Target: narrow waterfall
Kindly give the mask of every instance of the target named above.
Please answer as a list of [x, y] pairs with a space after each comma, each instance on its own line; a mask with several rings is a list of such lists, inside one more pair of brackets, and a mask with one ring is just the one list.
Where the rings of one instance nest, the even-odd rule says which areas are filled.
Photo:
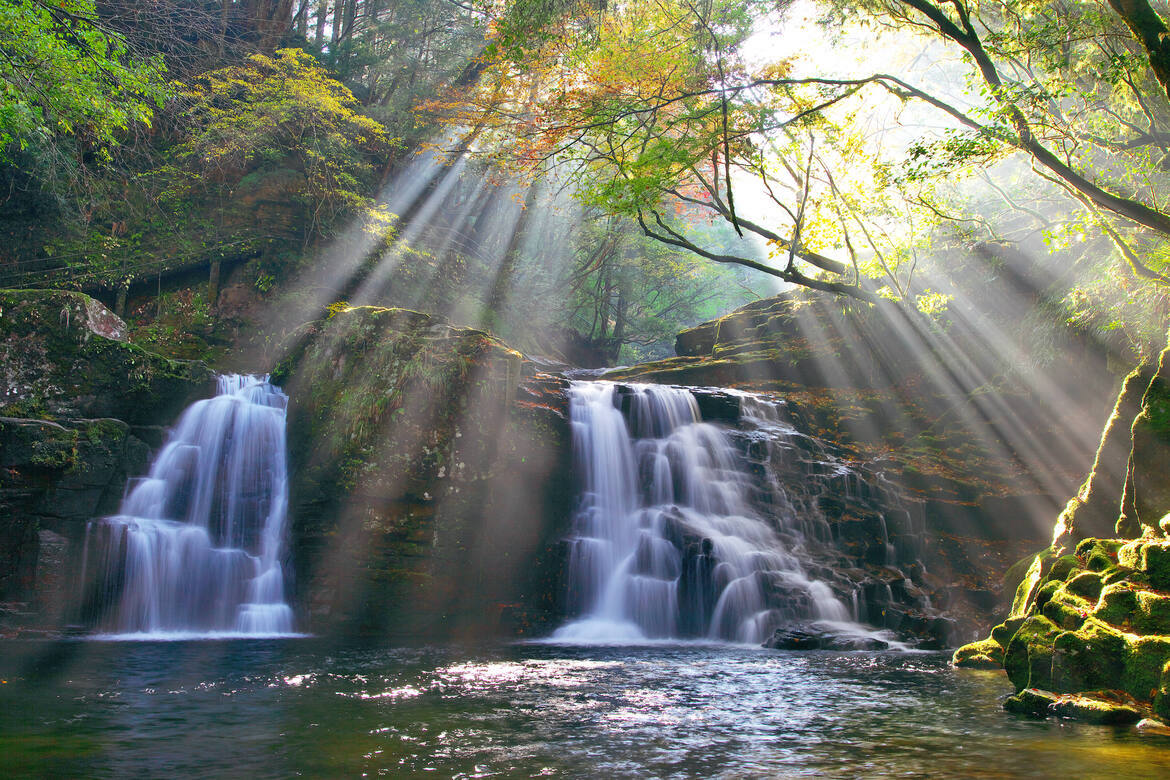
[[[790, 541], [800, 539], [800, 524], [779, 518], [765, 518], [751, 506], [751, 483], [742, 459], [723, 429], [702, 420], [695, 397], [686, 389], [578, 381], [570, 389], [574, 457], [584, 485], [570, 540], [568, 610], [573, 620], [554, 633], [553, 640], [616, 642], [657, 638], [691, 638], [760, 643], [780, 626], [799, 624], [873, 636], [850, 621], [854, 616], [825, 583], [808, 577]], [[747, 404], [747, 414], [764, 415], [761, 406]], [[761, 417], [758, 428], [772, 423]]]
[[83, 584], [89, 591], [86, 607], [91, 621], [101, 631], [118, 634], [158, 635], [225, 634], [254, 636], [288, 634], [293, 630], [292, 611], [286, 602], [283, 566], [288, 491], [285, 434], [286, 395], [262, 377], [243, 375], [219, 376], [217, 396], [194, 403], [184, 412], [147, 476], [131, 484], [117, 515], [92, 522], [87, 532]]

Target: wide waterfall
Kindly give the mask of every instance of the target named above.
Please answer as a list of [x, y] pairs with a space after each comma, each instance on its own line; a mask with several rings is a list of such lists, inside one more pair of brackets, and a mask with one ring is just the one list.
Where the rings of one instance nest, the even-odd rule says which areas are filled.
[[[722, 428], [702, 421], [695, 397], [686, 389], [657, 386], [619, 385], [601, 382], [574, 382], [570, 390], [574, 454], [584, 485], [570, 540], [568, 609], [574, 620], [554, 633], [554, 640], [617, 642], [659, 638], [692, 638], [757, 643], [767, 640], [778, 627], [798, 624], [859, 637], [872, 634], [850, 621], [855, 617], [824, 583], [808, 577], [790, 540], [800, 540], [799, 524], [761, 516], [750, 501], [751, 484], [741, 456]], [[747, 413], [761, 414], [761, 404], [744, 403]]]
[[244, 375], [219, 376], [217, 396], [194, 403], [184, 412], [147, 476], [131, 485], [117, 515], [91, 523], [87, 533], [83, 585], [88, 589], [87, 612], [100, 630], [121, 635], [282, 635], [293, 631], [292, 611], [285, 601], [284, 555], [288, 495], [285, 432], [287, 396], [263, 377]]

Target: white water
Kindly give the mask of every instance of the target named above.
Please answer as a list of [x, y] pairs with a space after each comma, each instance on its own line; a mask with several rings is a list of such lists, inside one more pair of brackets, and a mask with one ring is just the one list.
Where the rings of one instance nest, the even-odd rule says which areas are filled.
[[285, 601], [283, 564], [288, 492], [285, 444], [286, 395], [264, 378], [246, 375], [219, 376], [217, 396], [193, 404], [183, 414], [146, 476], [131, 487], [116, 515], [90, 524], [86, 542], [86, 566], [95, 577], [101, 628], [119, 638], [173, 638], [288, 635], [293, 629], [292, 611]]
[[[797, 556], [783, 543], [771, 524], [749, 505], [749, 479], [731, 442], [718, 426], [702, 422], [695, 398], [685, 389], [656, 386], [577, 381], [570, 387], [574, 456], [583, 481], [583, 498], [574, 520], [569, 563], [569, 610], [576, 619], [554, 632], [553, 641], [619, 643], [668, 638], [695, 638], [745, 643], [762, 643], [777, 627], [800, 620], [839, 633], [876, 637], [875, 633], [853, 622], [851, 612], [826, 585], [807, 576]], [[749, 415], [761, 411], [749, 404]]]

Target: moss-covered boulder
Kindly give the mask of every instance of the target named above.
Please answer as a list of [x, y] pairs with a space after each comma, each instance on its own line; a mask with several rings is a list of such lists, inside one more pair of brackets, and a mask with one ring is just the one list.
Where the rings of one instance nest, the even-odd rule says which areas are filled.
[[1126, 651], [1121, 682], [1121, 688], [1140, 700], [1152, 701], [1157, 695], [1162, 678], [1163, 669], [1170, 660], [1170, 636], [1159, 636], [1155, 635], [1137, 636], [1126, 637]]
[[190, 401], [213, 391], [213, 372], [203, 363], [171, 360], [125, 341], [125, 325], [96, 300], [80, 293], [42, 290], [0, 290], [0, 417], [116, 418], [132, 424], [154, 425], [172, 420]]
[[1142, 719], [1143, 708], [1130, 698], [1113, 691], [1096, 691], [1079, 694], [1060, 694], [1050, 691], [1031, 688], [1022, 690], [1004, 702], [1004, 708], [1009, 711], [1034, 717], [1057, 717], [1073, 719], [1103, 725], [1126, 725], [1135, 723]]
[[434, 636], [492, 633], [506, 623], [522, 633], [557, 614], [559, 564], [572, 494], [565, 381], [535, 373], [519, 354], [482, 332], [453, 326], [424, 314], [398, 309], [336, 307], [329, 319], [308, 325], [306, 342], [275, 372], [290, 398], [288, 418], [292, 495], [292, 550], [300, 597], [310, 629]]
[[1142, 711], [1133, 703], [1119, 700], [1107, 692], [1102, 692], [1095, 696], [1089, 695], [1077, 695], [1061, 696], [1051, 705], [1049, 710], [1052, 715], [1103, 725], [1126, 725], [1138, 722], [1142, 717]]
[[1056, 637], [1063, 632], [1061, 628], [1042, 615], [1034, 615], [1023, 622], [1009, 643], [1004, 654], [1004, 666], [1010, 680], [1018, 689], [1031, 688], [1050, 689], [1053, 647]]
[[1119, 548], [1118, 555], [1119, 564], [1125, 567], [1142, 573], [1150, 584], [1155, 588], [1170, 589], [1170, 540], [1161, 539], [1159, 540], [1135, 540]]
[[1055, 691], [1069, 693], [1080, 691], [1115, 688], [1120, 684], [1127, 647], [1124, 635], [1106, 624], [1090, 619], [1079, 630], [1060, 633], [1053, 639], [1051, 662], [1051, 688]]
[[1170, 660], [1163, 667], [1158, 690], [1153, 702], [1154, 710], [1159, 717], [1165, 720], [1170, 720]]
[[991, 639], [985, 639], [959, 647], [952, 656], [952, 665], [961, 668], [984, 669], [998, 669], [1002, 667], [1003, 647], [997, 642]]

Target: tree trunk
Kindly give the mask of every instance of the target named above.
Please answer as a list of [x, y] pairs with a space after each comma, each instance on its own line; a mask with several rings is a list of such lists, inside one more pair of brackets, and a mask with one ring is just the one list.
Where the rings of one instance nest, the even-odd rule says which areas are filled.
[[217, 305], [220, 285], [221, 259], [217, 258], [211, 261], [208, 286], [208, 303], [214, 309]]
[[1125, 378], [1112, 412], [1103, 431], [1091, 471], [1075, 497], [1071, 500], [1058, 518], [1054, 534], [1054, 545], [1072, 549], [1081, 539], [1093, 537], [1102, 538], [1113, 536], [1120, 513], [1132, 445], [1131, 428], [1141, 409], [1142, 399], [1152, 379], [1154, 366], [1148, 362], [1144, 362]]
[[323, 46], [325, 39], [326, 22], [328, 17], [329, 9], [329, 0], [319, 0], [316, 11], [315, 28], [315, 43], [319, 46]]
[[1147, 0], [1109, 0], [1109, 4], [1128, 26], [1136, 39], [1142, 44], [1148, 54], [1151, 67], [1157, 79], [1170, 98], [1170, 33], [1162, 19]]

